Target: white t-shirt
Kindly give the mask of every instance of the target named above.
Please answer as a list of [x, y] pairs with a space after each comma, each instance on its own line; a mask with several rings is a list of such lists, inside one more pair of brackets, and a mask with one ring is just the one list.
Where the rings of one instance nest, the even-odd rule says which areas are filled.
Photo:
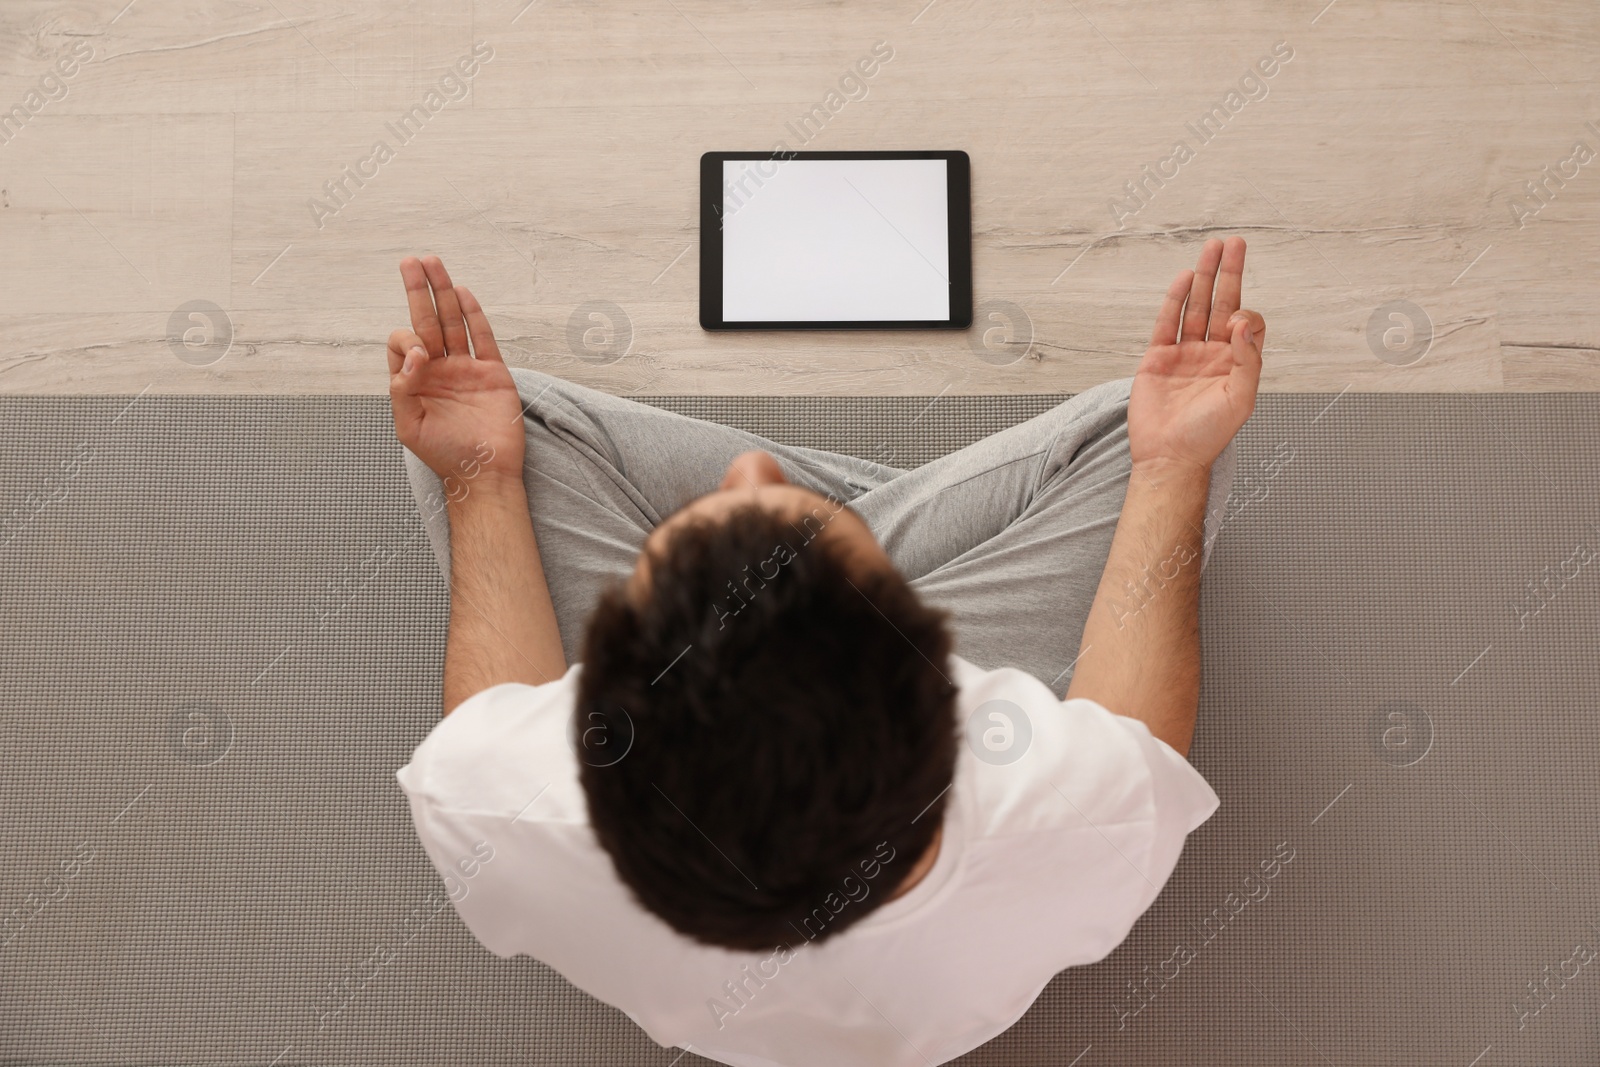
[[[1185, 837], [1216, 810], [1220, 800], [1196, 770], [1137, 720], [1115, 715], [1089, 699], [1058, 700], [1036, 677], [1011, 668], [988, 671], [952, 656], [958, 715], [969, 741], [960, 747], [936, 862], [918, 885], [831, 938], [774, 954], [710, 948], [678, 933], [635, 901], [592, 834], [570, 734], [579, 665], [545, 685], [499, 684], [466, 700], [436, 726], [398, 772], [420, 839], [463, 921], [483, 946], [500, 957], [527, 954], [550, 965], [578, 987], [623, 1011], [656, 1041], [739, 1067], [923, 1067], [953, 1059], [998, 1035], [1020, 1018], [1057, 971], [1102, 959], [1121, 942], [1175, 868]], [[893, 890], [916, 857], [890, 857], [826, 904], [836, 914]]]

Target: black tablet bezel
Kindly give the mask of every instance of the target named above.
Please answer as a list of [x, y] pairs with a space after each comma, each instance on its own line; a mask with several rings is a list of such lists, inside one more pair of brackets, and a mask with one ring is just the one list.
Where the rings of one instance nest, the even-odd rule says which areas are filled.
[[[700, 324], [706, 330], [848, 330], [871, 329], [967, 329], [972, 318], [970, 157], [963, 151], [928, 151], [705, 152], [701, 158]], [[723, 258], [721, 224], [724, 160], [787, 160], [941, 159], [947, 162], [948, 241], [951, 317], [944, 320], [755, 321], [724, 321], [722, 314]]]

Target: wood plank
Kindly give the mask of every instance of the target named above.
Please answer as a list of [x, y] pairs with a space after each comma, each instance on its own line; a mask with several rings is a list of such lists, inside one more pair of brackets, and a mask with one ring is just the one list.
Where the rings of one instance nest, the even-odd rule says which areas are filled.
[[[402, 312], [395, 267], [402, 254], [436, 251], [479, 293], [525, 358], [619, 392], [797, 393], [1073, 391], [1131, 370], [1161, 288], [1208, 236], [1239, 232], [1252, 245], [1245, 294], [1273, 323], [1266, 390], [1600, 389], [1593, 280], [1600, 269], [1600, 160], [1572, 169], [1573, 145], [1582, 138], [1600, 154], [1600, 76], [1588, 60], [1600, 40], [1600, 12], [1581, 0], [1386, 5], [1231, 3], [1225, 16], [1173, 4], [1042, 6], [1015, 0], [940, 0], [869, 9], [817, 2], [734, 10], [702, 0], [603, 11], [571, 0], [412, 0], [398, 9], [379, 0], [283, 0], [251, 10], [186, 1], [113, 10], [99, 4], [11, 0], [0, 13], [0, 107], [30, 90], [59, 54], [86, 43], [97, 55], [0, 150], [1, 322], [0, 391], [384, 391], [372, 356]], [[1038, 355], [1004, 367], [982, 359], [968, 334], [706, 334], [697, 328], [696, 159], [705, 148], [767, 147], [782, 138], [794, 148], [961, 147], [973, 154], [976, 298], [1027, 309]], [[635, 329], [632, 353], [616, 365], [587, 364], [567, 351], [567, 319], [590, 300], [620, 304]], [[1426, 310], [1438, 334], [1429, 356], [1409, 368], [1382, 363], [1365, 342], [1373, 312], [1404, 299]], [[173, 315], [197, 300], [223, 307], [240, 346], [217, 365], [194, 368], [172, 354]], [[480, 40], [495, 50], [462, 93], [397, 137], [399, 118]], [[1212, 138], [1190, 130], [1280, 40], [1295, 50]], [[894, 54], [828, 112], [827, 93], [881, 40]], [[1182, 137], [1195, 153], [1159, 184], [1143, 177]], [[394, 157], [368, 163], [381, 140]]]
[[[982, 306], [978, 332], [820, 332], [815, 334], [703, 333], [695, 322], [695, 304], [679, 300], [631, 301], [593, 319], [586, 303], [489, 305], [488, 310], [507, 361], [620, 394], [704, 395], [907, 395], [1076, 392], [1108, 379], [1130, 375], [1145, 347], [1159, 292], [1113, 290], [1065, 301], [1057, 294], [1021, 294], [1007, 306]], [[82, 316], [84, 337], [63, 344], [53, 315], [12, 317], [13, 356], [0, 370], [6, 392], [136, 393], [145, 388], [176, 393], [387, 393], [382, 338], [406, 321], [402, 299], [387, 307], [323, 309], [317, 328], [308, 330], [304, 315], [275, 307], [230, 314], [234, 347], [208, 367], [186, 363], [172, 344], [151, 342], [167, 324], [160, 314]], [[1267, 392], [1371, 391], [1420, 392], [1494, 391], [1503, 387], [1494, 291], [1488, 287], [1464, 285], [1420, 295], [1433, 340], [1407, 367], [1378, 359], [1367, 340], [1374, 309], [1388, 293], [1300, 289], [1266, 290], [1258, 304], [1270, 310], [1263, 388]], [[214, 349], [194, 351], [194, 362], [219, 354]], [[1280, 319], [1273, 306], [1301, 309]], [[1382, 318], [1382, 328], [1404, 326]]]

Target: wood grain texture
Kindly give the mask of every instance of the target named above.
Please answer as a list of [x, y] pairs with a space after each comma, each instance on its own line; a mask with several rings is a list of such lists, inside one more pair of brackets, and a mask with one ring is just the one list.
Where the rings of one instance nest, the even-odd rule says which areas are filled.
[[[781, 6], [682, 0], [628, 7], [528, 0], [275, 0], [263, 5], [176, 0], [53, 3], [7, 0], [0, 16], [0, 318], [0, 393], [384, 393], [383, 338], [406, 318], [396, 266], [401, 255], [435, 252], [484, 300], [510, 360], [622, 394], [892, 394], [1073, 392], [1134, 371], [1164, 286], [1210, 236], [1240, 233], [1250, 244], [1245, 301], [1268, 319], [1267, 391], [1560, 391], [1600, 389], [1600, 72], [1600, 11], [1588, 0], [1395, 4], [1368, 2], [1041, 5], [1013, 0], [938, 0], [866, 7], [811, 0]], [[976, 326], [966, 332], [706, 333], [697, 326], [697, 156], [707, 149], [770, 149], [780, 140], [790, 148], [963, 148], [973, 157]], [[879, 41], [894, 54], [859, 85], [840, 81]], [[1414, 362], [1372, 343], [1386, 332], [1392, 343], [1432, 333]], [[211, 324], [233, 337], [227, 350], [183, 347]], [[494, 50], [469, 79], [450, 72], [476, 46]], [[71, 77], [49, 78], [54, 62], [91, 51]], [[174, 313], [197, 300], [216, 305], [210, 319]], [[27, 121], [2, 124], [15, 103]]]

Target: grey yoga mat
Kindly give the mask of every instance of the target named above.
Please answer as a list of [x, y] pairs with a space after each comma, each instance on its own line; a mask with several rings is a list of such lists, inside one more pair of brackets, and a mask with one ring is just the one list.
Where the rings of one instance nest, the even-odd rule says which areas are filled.
[[[490, 957], [459, 924], [415, 839], [393, 773], [437, 719], [447, 599], [406, 485], [384, 398], [0, 397], [0, 650], [0, 921], [0, 1064], [523, 1064], [688, 1065], [536, 961]], [[1600, 397], [1593, 395], [1347, 395], [1265, 395], [1241, 437], [1239, 479], [1203, 590], [1204, 692], [1193, 759], [1222, 797], [1221, 811], [1192, 837], [1176, 875], [1124, 944], [1102, 963], [1060, 974], [1016, 1027], [959, 1062], [989, 1065], [1319, 1064], [1584, 1065], [1600, 1062], [1600, 441]], [[1059, 396], [915, 398], [658, 398], [651, 402], [788, 440], [912, 465], [1044, 409]]]

